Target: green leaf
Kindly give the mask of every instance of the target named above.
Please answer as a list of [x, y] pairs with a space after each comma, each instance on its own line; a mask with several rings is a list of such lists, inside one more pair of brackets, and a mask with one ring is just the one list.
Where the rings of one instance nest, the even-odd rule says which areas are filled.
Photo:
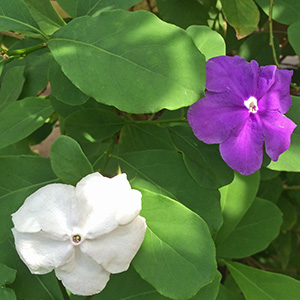
[[217, 190], [204, 186], [199, 185], [190, 175], [184, 163], [183, 156], [175, 151], [159, 150], [145, 150], [134, 152], [126, 153], [113, 157], [117, 159], [120, 164], [122, 172], [127, 173], [129, 178], [138, 177], [152, 183], [159, 191], [167, 196], [180, 202], [201, 216], [208, 224], [212, 232], [216, 231], [220, 226], [222, 222], [219, 199], [219, 194]]
[[296, 172], [300, 172], [300, 125], [299, 127], [300, 121], [300, 97], [292, 96], [291, 95], [293, 103], [289, 111], [286, 115], [288, 117], [292, 120], [298, 125], [294, 131], [291, 138], [291, 144], [288, 150], [281, 154], [277, 162], [271, 161], [268, 167], [272, 170], [283, 171]]
[[222, 242], [227, 239], [229, 235], [233, 232], [248, 210], [255, 198], [258, 189], [260, 177], [258, 172], [248, 176], [244, 176], [239, 174], [240, 173], [235, 172], [235, 177], [232, 183], [220, 189], [221, 197], [221, 201], [223, 220], [223, 225], [217, 233], [215, 237], [216, 246]]
[[235, 28], [237, 37], [242, 38], [250, 34], [257, 28], [260, 16], [259, 11], [255, 3], [251, 0], [221, 0], [224, 13], [229, 24]]
[[270, 243], [278, 236], [282, 221], [282, 213], [273, 203], [263, 199], [256, 198], [246, 213], [228, 237], [217, 245], [217, 256], [228, 258], [242, 258], [250, 256], [267, 248]]
[[74, 18], [77, 17], [87, 15], [97, 15], [103, 11], [117, 9], [128, 9], [142, 0], [91, 0], [87, 2], [86, 0], [59, 0], [57, 1], [64, 10]]
[[282, 192], [283, 192], [282, 181], [279, 176], [276, 177], [270, 180], [261, 180], [259, 188], [257, 195], [258, 197], [274, 202], [272, 203], [277, 203], [278, 200]]
[[207, 26], [201, 26], [193, 25], [189, 27], [188, 27], [186, 31], [191, 35], [195, 44], [202, 54], [204, 54], [206, 61], [213, 57], [224, 55], [226, 55], [226, 47], [225, 42], [221, 35], [215, 31], [214, 31]]
[[32, 153], [26, 140], [26, 139], [10, 145], [1, 149], [0, 150], [0, 156], [15, 155], [19, 155], [23, 154], [27, 155], [31, 155]]
[[49, 74], [49, 79], [51, 86], [51, 96], [69, 105], [79, 105], [84, 103], [90, 98], [83, 93], [75, 86], [73, 84], [64, 74], [59, 66], [53, 58], [50, 63]]
[[115, 113], [109, 111], [109, 110], [90, 108], [81, 109], [68, 116], [65, 120], [65, 131], [69, 134], [75, 139], [79, 141], [85, 141], [94, 142], [103, 140], [113, 135], [119, 131], [122, 127], [124, 125], [124, 121]]
[[172, 23], [183, 28], [187, 28], [188, 26], [196, 24], [197, 25], [207, 25], [207, 20], [209, 19], [208, 12], [209, 8], [202, 5], [200, 1], [194, 0], [185, 1], [177, 0], [156, 0], [157, 6], [159, 11], [159, 15], [161, 16], [163, 20], [169, 23]]
[[214, 300], [244, 300], [245, 298], [240, 295], [233, 294], [232, 292], [223, 285], [220, 285], [219, 293], [216, 299]]
[[[55, 59], [61, 65], [62, 70], [69, 79], [86, 94], [105, 104], [114, 106], [121, 110], [133, 113], [143, 113], [156, 112], [164, 108], [173, 110], [190, 105], [199, 99], [203, 94], [205, 83], [205, 63], [204, 56], [200, 53], [187, 33], [183, 30], [159, 20], [155, 15], [145, 11], [129, 12], [116, 10], [101, 13], [98, 17], [82, 17], [74, 20], [56, 32], [48, 45]], [[84, 27], [84, 34], [81, 33]]]
[[1, 0], [0, 13], [0, 31], [6, 31], [10, 30], [20, 32], [32, 32], [38, 35], [43, 35], [45, 38], [45, 35], [39, 30], [39, 26], [33, 18], [28, 7], [24, 4], [23, 0], [16, 0], [12, 1], [10, 0]]
[[23, 66], [16, 66], [11, 68], [4, 74], [4, 75], [1, 82], [0, 97], [0, 111], [2, 110], [10, 104], [17, 100], [21, 93], [25, 79], [24, 75], [24, 71], [25, 67]]
[[0, 158], [0, 217], [1, 221], [0, 242], [11, 236], [11, 229], [13, 226], [11, 219], [11, 214], [15, 212], [23, 203], [28, 196], [39, 188], [47, 184], [57, 181], [56, 177], [52, 171], [49, 159], [36, 156], [4, 156]]
[[5, 285], [11, 283], [15, 280], [16, 274], [16, 270], [8, 267], [5, 265], [1, 263], [0, 264], [0, 294], [1, 300], [16, 300], [16, 296], [13, 290], [10, 289], [5, 287]]
[[32, 97], [15, 102], [10, 105], [0, 113], [0, 149], [12, 144], [21, 140], [29, 135], [44, 124], [46, 119], [52, 114], [53, 110], [49, 101], [45, 99]]
[[27, 6], [30, 10], [33, 17], [36, 21], [43, 32], [49, 35], [53, 34], [53, 33], [61, 27], [65, 25], [65, 23], [61, 17], [58, 14], [53, 7], [50, 1], [51, 0], [24, 0]]
[[292, 24], [288, 27], [288, 35], [289, 41], [294, 50], [299, 57], [300, 55], [300, 43], [299, 39], [300, 23], [299, 16], [300, 18], [300, 6], [299, 8], [299, 15], [296, 22]]
[[226, 264], [231, 274], [236, 282], [239, 286], [245, 296], [247, 300], [294, 300], [299, 298], [300, 290], [300, 282], [290, 277], [283, 275], [264, 271], [252, 268], [239, 263], [226, 261]]
[[69, 137], [65, 136], [59, 136], [52, 144], [50, 154], [51, 165], [53, 170], [57, 177], [67, 184], [71, 184], [75, 185], [79, 181], [85, 176], [93, 172], [93, 168], [88, 159], [87, 159], [80, 146], [76, 141]]
[[192, 297], [202, 288], [212, 282], [216, 274], [215, 247], [208, 228], [205, 222], [197, 215], [179, 203], [164, 195], [154, 192], [151, 184], [138, 180], [132, 181], [132, 186], [142, 192], [143, 207], [141, 213], [147, 220], [147, 229], [144, 241], [138, 253], [133, 262], [134, 267], [142, 277], [150, 283], [162, 294], [173, 299], [186, 299]]
[[[299, 20], [300, 14], [300, 5], [299, 1], [291, 0], [275, 0], [274, 3], [272, 15], [273, 20], [274, 20], [280, 23], [289, 25], [290, 24], [294, 23], [295, 21]], [[255, 0], [260, 7], [262, 8], [266, 15], [269, 15], [269, 10], [270, 0]]]
[[17, 299], [40, 300], [64, 300], [61, 293], [57, 280], [53, 272], [49, 274], [45, 275], [35, 275], [31, 274], [29, 270], [25, 264], [21, 261], [13, 244], [13, 240], [8, 240], [0, 245], [0, 262], [5, 264], [10, 267], [17, 270], [16, 278], [14, 282], [10, 286], [16, 292]]

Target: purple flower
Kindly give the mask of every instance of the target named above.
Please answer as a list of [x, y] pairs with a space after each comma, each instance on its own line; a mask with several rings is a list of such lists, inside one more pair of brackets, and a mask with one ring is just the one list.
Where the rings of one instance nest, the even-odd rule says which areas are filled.
[[263, 144], [265, 140], [265, 151], [273, 161], [277, 161], [280, 154], [289, 148], [291, 134], [297, 125], [282, 114], [287, 112], [292, 103], [289, 91], [292, 71], [277, 69], [274, 65], [259, 67], [256, 61], [249, 62], [238, 56], [231, 57], [221, 56], [210, 59], [207, 63], [207, 78], [205, 98], [201, 99], [190, 107], [187, 118], [196, 137], [208, 144], [219, 143], [221, 156], [230, 167], [244, 175], [252, 174], [261, 167], [263, 155]]

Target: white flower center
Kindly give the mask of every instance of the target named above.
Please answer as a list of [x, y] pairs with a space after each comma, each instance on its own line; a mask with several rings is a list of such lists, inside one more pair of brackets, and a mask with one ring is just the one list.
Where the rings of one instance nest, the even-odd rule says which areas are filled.
[[244, 101], [244, 104], [248, 109], [250, 113], [257, 113], [258, 109], [259, 111], [257, 104], [257, 99], [255, 97], [251, 96], [249, 99]]
[[71, 238], [71, 242], [72, 240], [73, 245], [77, 246], [78, 245], [82, 242], [82, 237], [78, 234], [73, 235]]

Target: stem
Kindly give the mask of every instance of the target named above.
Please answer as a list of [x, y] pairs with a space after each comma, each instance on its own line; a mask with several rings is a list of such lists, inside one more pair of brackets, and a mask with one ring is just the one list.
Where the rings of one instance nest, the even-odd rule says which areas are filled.
[[89, 300], [92, 299], [93, 296], [87, 296], [85, 299], [85, 300]]
[[25, 56], [33, 52], [43, 48], [46, 47], [46, 43], [42, 43], [28, 48], [13, 50], [9, 50], [5, 51], [5, 54], [9, 56], [17, 55], [21, 56]]
[[61, 281], [57, 279], [60, 289], [62, 293], [63, 299], [66, 300], [70, 300], [70, 299], [69, 295], [68, 295], [66, 290]]
[[273, 58], [276, 65], [279, 69], [281, 68], [277, 59], [277, 57], [274, 43], [273, 30], [272, 14], [273, 12], [274, 0], [270, 0], [269, 13], [269, 20], [268, 18], [269, 24], [269, 45], [271, 46], [272, 50]]
[[289, 186], [285, 184], [283, 186], [284, 191], [285, 190], [291, 190], [300, 191], [300, 186]]

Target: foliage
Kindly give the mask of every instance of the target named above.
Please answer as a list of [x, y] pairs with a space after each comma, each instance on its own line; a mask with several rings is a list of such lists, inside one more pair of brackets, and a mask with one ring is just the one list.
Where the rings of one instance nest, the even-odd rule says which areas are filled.
[[[204, 96], [206, 80], [206, 60], [221, 55], [238, 55], [249, 61], [255, 59], [262, 65], [274, 64], [280, 67], [294, 70], [291, 87], [293, 105], [286, 115], [300, 126], [300, 72], [299, 67], [300, 45], [300, 5], [292, 0], [189, 0], [143, 0], [75, 0], [1, 0], [0, 11], [0, 164], [0, 295], [0, 299], [49, 300], [84, 299], [65, 290], [53, 273], [38, 276], [32, 275], [20, 259], [15, 249], [11, 231], [11, 214], [16, 211], [30, 194], [49, 183], [61, 182], [74, 185], [83, 177], [95, 171], [111, 177], [121, 172], [126, 173], [133, 188], [141, 191], [143, 206], [141, 215], [146, 218], [147, 230], [144, 242], [128, 271], [112, 276], [106, 288], [91, 298], [96, 300], [109, 299], [161, 300], [169, 299], [216, 300], [258, 300], [262, 299], [295, 300], [300, 293], [299, 269], [300, 211], [300, 128], [296, 128], [292, 136], [290, 148], [275, 163], [265, 155], [262, 168], [252, 175], [243, 176], [229, 168], [219, 154], [218, 146], [205, 144], [195, 137], [186, 119], [187, 108]], [[42, 157], [29, 147], [46, 139], [56, 125], [62, 134], [51, 145], [50, 158]], [[285, 62], [292, 57], [297, 63]]]

